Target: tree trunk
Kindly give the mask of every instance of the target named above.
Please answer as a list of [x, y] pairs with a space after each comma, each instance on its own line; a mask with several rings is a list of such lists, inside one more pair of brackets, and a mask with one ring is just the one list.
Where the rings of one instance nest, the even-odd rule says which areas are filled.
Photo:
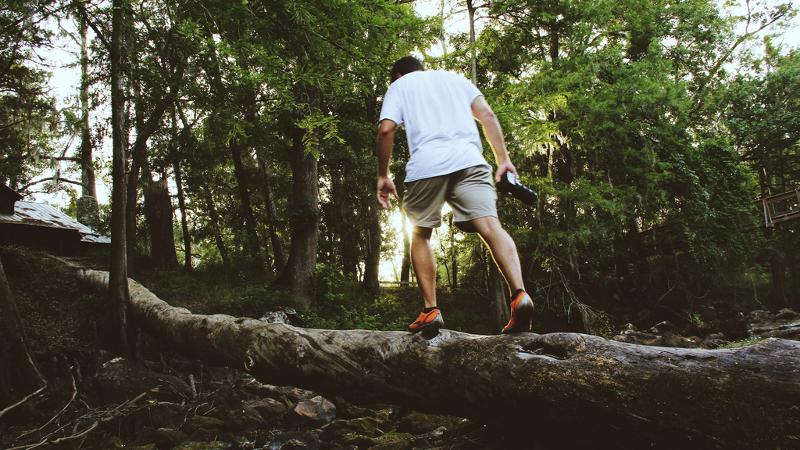
[[[405, 214], [403, 214], [402, 230], [403, 238], [403, 256], [401, 265], [400, 280], [400, 287], [409, 287], [411, 267], [410, 246], [410, 241]], [[402, 210], [402, 205], [400, 209]]]
[[372, 294], [378, 293], [379, 289], [379, 273], [381, 242], [380, 212], [378, 203], [370, 196], [367, 206], [368, 211], [367, 216], [367, 252], [365, 256], [365, 266], [363, 284], [363, 288], [368, 292]]
[[111, 347], [125, 355], [137, 354], [132, 346], [137, 341], [129, 338], [134, 328], [128, 324], [130, 299], [127, 280], [126, 223], [126, 141], [127, 129], [125, 115], [125, 102], [123, 88], [123, 50], [125, 46], [123, 38], [127, 21], [126, 17], [128, 5], [126, 0], [112, 0], [112, 34], [110, 56], [111, 61], [112, 155], [112, 177], [113, 183], [112, 194], [111, 231], [111, 257], [109, 281], [109, 290], [112, 315], [111, 320], [113, 333]]
[[81, 134], [80, 157], [82, 192], [77, 205], [77, 218], [79, 222], [86, 224], [96, 230], [99, 225], [99, 210], [96, 191], [96, 182], [93, 161], [93, 154], [89, 121], [89, 96], [88, 55], [87, 22], [84, 16], [79, 14], [79, 23], [81, 38], [81, 55], [80, 59], [81, 73], [80, 98], [81, 112]]
[[181, 215], [181, 224], [184, 247], [184, 267], [186, 271], [192, 271], [192, 259], [191, 238], [189, 232], [187, 211], [183, 186], [181, 165], [179, 160], [176, 158], [173, 165], [178, 198], [179, 208]]
[[268, 225], [268, 230], [273, 253], [273, 268], [276, 273], [280, 273], [283, 269], [286, 263], [286, 256], [283, 241], [277, 230], [276, 222], [277, 220], [277, 209], [275, 204], [274, 193], [272, 187], [272, 174], [267, 162], [262, 156], [258, 156], [258, 160], [263, 180], [262, 185], [266, 205]]
[[292, 126], [289, 133], [292, 143], [289, 153], [289, 159], [293, 177], [292, 182], [292, 195], [290, 199], [290, 226], [291, 242], [289, 259], [279, 281], [289, 286], [292, 296], [291, 302], [300, 309], [307, 309], [313, 300], [313, 276], [317, 258], [319, 210], [318, 201], [319, 197], [318, 170], [317, 161], [313, 154], [306, 152], [302, 140], [302, 130]]
[[496, 264], [487, 254], [488, 273], [487, 280], [487, 287], [494, 319], [495, 329], [499, 333], [509, 320], [510, 313], [505, 292], [504, 282]]
[[342, 270], [343, 274], [351, 280], [357, 280], [360, 250], [360, 227], [354, 228], [353, 224], [356, 223], [355, 207], [353, 200], [353, 190], [344, 173], [347, 169], [347, 164], [341, 164], [337, 162], [328, 165], [331, 180], [332, 196], [332, 204], [337, 205], [334, 209], [334, 218], [328, 222], [336, 222], [332, 224], [328, 223], [328, 227], [332, 233], [331, 241], [338, 244]]
[[0, 359], [3, 363], [0, 367], [0, 386], [4, 386], [0, 391], [0, 409], [13, 403], [46, 383], [30, 356], [25, 339], [21, 320], [0, 257]]
[[455, 240], [456, 227], [454, 225], [454, 215], [451, 213], [448, 218], [449, 249], [450, 255], [449, 253], [451, 275], [450, 280], [452, 289], [456, 289], [458, 286], [458, 253]]
[[242, 156], [242, 152], [246, 147], [246, 142], [240, 139], [234, 139], [230, 144], [230, 150], [234, 167], [234, 171], [239, 195], [240, 213], [244, 220], [247, 246], [247, 252], [250, 256], [255, 267], [262, 272], [264, 265], [260, 241], [258, 237], [251, 201], [249, 190], [249, 177], [246, 170]]
[[472, 0], [467, 0], [466, 3], [468, 15], [469, 27], [470, 62], [470, 70], [471, 80], [473, 84], [477, 85], [477, 57], [475, 25], [475, 14], [476, 8]]
[[770, 304], [776, 309], [788, 306], [786, 291], [786, 268], [784, 262], [784, 258], [781, 250], [775, 248], [771, 250], [770, 261], [771, 277], [772, 281], [771, 285]]
[[221, 235], [219, 228], [219, 216], [217, 211], [209, 188], [205, 182], [201, 188], [204, 200], [209, 216], [210, 225], [214, 239], [224, 266], [229, 267], [230, 263], [228, 252]]
[[166, 174], [162, 174], [162, 178], [157, 181], [148, 180], [145, 195], [145, 210], [150, 232], [150, 256], [153, 263], [158, 267], [176, 267], [178, 264], [174, 238], [173, 223], [173, 211]]
[[[773, 338], [739, 349], [712, 350], [653, 347], [624, 343], [589, 335], [568, 333], [480, 336], [443, 330], [431, 341], [405, 332], [315, 330], [222, 315], [195, 315], [184, 308], [173, 308], [131, 279], [133, 305], [144, 326], [163, 344], [204, 361], [245, 370], [264, 383], [297, 386], [358, 401], [394, 403], [425, 411], [449, 413], [500, 426], [509, 433], [517, 430], [534, 441], [570, 448], [795, 448], [800, 421], [800, 342]], [[96, 284], [106, 285], [107, 273], [82, 269], [78, 274]]]

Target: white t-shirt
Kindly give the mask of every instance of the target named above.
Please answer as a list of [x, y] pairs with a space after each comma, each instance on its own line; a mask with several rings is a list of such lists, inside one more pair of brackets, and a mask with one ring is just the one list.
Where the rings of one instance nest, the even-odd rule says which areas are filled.
[[482, 94], [472, 83], [462, 76], [452, 72], [438, 70], [434, 71], [417, 71], [406, 74], [391, 84], [384, 97], [380, 116], [380, 120], [388, 119], [405, 126], [410, 152], [410, 157], [406, 167], [406, 182], [448, 174], [470, 167], [488, 164], [482, 154], [482, 145], [478, 129], [471, 110], [472, 101]]

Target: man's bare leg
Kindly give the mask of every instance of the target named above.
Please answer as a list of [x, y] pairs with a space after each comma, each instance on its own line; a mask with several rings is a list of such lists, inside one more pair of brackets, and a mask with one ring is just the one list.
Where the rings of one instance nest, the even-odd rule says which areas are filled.
[[512, 293], [519, 289], [524, 289], [524, 285], [521, 270], [521, 266], [515, 243], [508, 233], [503, 229], [499, 221], [496, 217], [482, 217], [471, 221], [477, 231], [489, 248], [491, 253], [501, 272], [505, 278]]
[[436, 272], [434, 256], [430, 246], [431, 228], [419, 227], [415, 226], [413, 231], [411, 247], [411, 258], [419, 286], [422, 293], [426, 308], [437, 306], [436, 295]]

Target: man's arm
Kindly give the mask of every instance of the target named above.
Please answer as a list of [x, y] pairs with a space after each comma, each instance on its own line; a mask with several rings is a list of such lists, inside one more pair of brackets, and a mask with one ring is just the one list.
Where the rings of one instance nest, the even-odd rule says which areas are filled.
[[397, 194], [394, 184], [388, 175], [389, 167], [393, 145], [394, 135], [397, 126], [395, 122], [388, 119], [383, 119], [379, 124], [376, 142], [376, 151], [378, 158], [378, 168], [377, 191], [378, 202], [385, 208], [390, 208], [389, 195], [393, 194], [396, 198]]
[[500, 124], [495, 114], [483, 96], [478, 96], [472, 102], [471, 107], [473, 115], [482, 125], [486, 137], [489, 142], [494, 154], [498, 168], [495, 174], [496, 181], [499, 181], [503, 174], [510, 171], [516, 175], [517, 173], [515, 166], [511, 162], [506, 147]]

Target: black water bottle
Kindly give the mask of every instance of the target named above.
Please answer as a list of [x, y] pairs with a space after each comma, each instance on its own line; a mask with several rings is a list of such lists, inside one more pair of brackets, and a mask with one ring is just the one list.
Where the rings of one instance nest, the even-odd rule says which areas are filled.
[[514, 173], [510, 172], [507, 172], [502, 175], [500, 180], [497, 184], [497, 190], [502, 193], [511, 194], [513, 197], [527, 205], [532, 206], [536, 205], [538, 197], [538, 194], [532, 189], [522, 184]]

